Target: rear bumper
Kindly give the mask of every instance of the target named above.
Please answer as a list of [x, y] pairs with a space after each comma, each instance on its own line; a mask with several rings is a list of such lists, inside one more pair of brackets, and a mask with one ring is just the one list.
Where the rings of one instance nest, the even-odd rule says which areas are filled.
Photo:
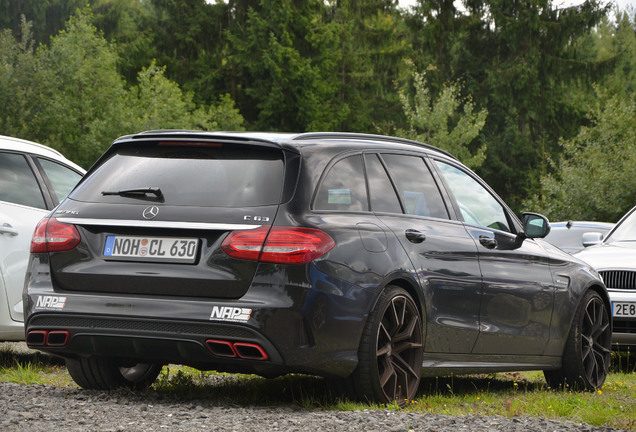
[[353, 297], [304, 287], [287, 287], [294, 295], [281, 296], [280, 287], [262, 286], [239, 300], [221, 302], [202, 299], [126, 297], [92, 293], [55, 293], [49, 289], [41, 290], [33, 288], [24, 296], [27, 344], [31, 348], [68, 358], [99, 356], [118, 358], [124, 361], [183, 364], [206, 370], [274, 375], [300, 373], [337, 377], [348, 376], [356, 368], [358, 346], [372, 296], [367, 290], [361, 289]]
[[203, 370], [252, 373], [266, 375], [300, 373], [334, 377], [350, 376], [357, 364], [357, 353], [364, 325], [377, 295], [378, 285], [352, 284], [319, 271], [312, 263], [307, 266], [261, 265], [246, 294], [237, 299], [198, 298], [180, 295], [179, 286], [173, 287], [173, 296], [93, 292], [86, 286], [83, 291], [64, 291], [54, 286], [47, 261], [41, 261], [37, 255], [31, 262], [27, 287], [23, 299], [27, 345], [38, 350], [69, 358], [100, 356], [117, 358], [127, 361], [184, 364]]
[[[255, 373], [273, 371], [280, 368], [284, 363], [280, 354], [270, 341], [258, 332], [252, 329], [240, 326], [214, 323], [199, 323], [175, 320], [166, 321], [162, 320], [135, 319], [118, 317], [99, 317], [76, 314], [61, 314], [39, 313], [30, 317], [27, 326], [27, 345], [31, 348], [42, 350], [65, 357], [92, 356], [99, 356], [146, 362], [185, 364], [204, 369], [215, 369], [233, 371], [245, 371]], [[208, 343], [210, 341], [227, 341], [230, 348], [236, 343], [246, 346], [260, 347], [264, 355], [240, 355], [230, 350], [215, 349], [216, 345]]]

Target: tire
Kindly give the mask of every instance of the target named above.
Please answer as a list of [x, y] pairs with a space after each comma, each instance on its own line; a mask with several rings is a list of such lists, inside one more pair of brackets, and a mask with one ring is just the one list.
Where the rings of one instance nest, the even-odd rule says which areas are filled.
[[609, 314], [606, 305], [600, 295], [594, 291], [590, 290], [583, 297], [575, 314], [572, 325], [566, 343], [563, 356], [561, 369], [544, 371], [545, 379], [551, 388], [568, 387], [574, 390], [584, 390], [593, 391], [599, 389], [603, 384], [607, 376], [611, 359], [611, 327]]
[[140, 390], [148, 387], [154, 382], [161, 371], [163, 365], [140, 363], [130, 366], [123, 366], [112, 359], [100, 357], [89, 357], [91, 358], [70, 359], [66, 359], [66, 367], [73, 380], [81, 387], [87, 389], [108, 390], [120, 388], [126, 388]]
[[364, 328], [358, 352], [358, 366], [351, 376], [339, 383], [338, 388], [357, 400], [381, 403], [395, 403], [402, 406], [414, 398], [418, 390], [421, 377], [423, 350], [423, 330], [421, 314], [411, 296], [402, 288], [390, 286], [383, 291]]

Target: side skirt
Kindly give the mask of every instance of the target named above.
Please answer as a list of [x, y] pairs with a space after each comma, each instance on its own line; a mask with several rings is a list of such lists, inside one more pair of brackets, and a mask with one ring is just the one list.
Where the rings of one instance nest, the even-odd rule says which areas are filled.
[[526, 356], [494, 355], [449, 354], [439, 353], [424, 353], [424, 357], [422, 367], [422, 377], [429, 377], [462, 374], [504, 372], [538, 370], [551, 370], [561, 368], [561, 357], [551, 356]]

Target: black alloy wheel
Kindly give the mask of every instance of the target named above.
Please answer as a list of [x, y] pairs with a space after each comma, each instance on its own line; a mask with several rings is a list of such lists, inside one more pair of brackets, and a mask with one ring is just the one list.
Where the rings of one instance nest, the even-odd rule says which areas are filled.
[[597, 295], [591, 298], [586, 305], [584, 310], [582, 327], [581, 332], [582, 341], [581, 346], [581, 357], [585, 374], [585, 380], [595, 389], [600, 388], [605, 381], [608, 372], [611, 359], [611, 328], [609, 315], [604, 303], [600, 297]]
[[593, 291], [588, 291], [584, 296], [575, 315], [565, 348], [561, 369], [554, 371], [544, 371], [548, 384], [555, 389], [562, 385], [566, 385], [576, 390], [586, 390], [593, 391], [599, 389], [604, 383], [608, 373], [611, 359], [611, 323], [607, 307], [600, 295]]

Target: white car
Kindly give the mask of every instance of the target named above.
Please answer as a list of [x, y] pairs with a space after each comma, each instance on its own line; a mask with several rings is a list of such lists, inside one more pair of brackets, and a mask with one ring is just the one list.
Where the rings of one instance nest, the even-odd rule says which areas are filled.
[[0, 135], [0, 341], [20, 341], [25, 339], [24, 331], [22, 295], [32, 235], [37, 223], [63, 200], [85, 173], [84, 169], [67, 159], [55, 150], [43, 145], [20, 139]]
[[604, 238], [598, 233], [587, 233], [583, 235], [583, 243], [590, 246], [573, 256], [585, 261], [597, 270], [603, 278], [609, 293], [611, 302], [613, 327], [612, 344], [617, 348], [636, 347], [636, 207], [634, 207], [618, 222], [613, 230]]

